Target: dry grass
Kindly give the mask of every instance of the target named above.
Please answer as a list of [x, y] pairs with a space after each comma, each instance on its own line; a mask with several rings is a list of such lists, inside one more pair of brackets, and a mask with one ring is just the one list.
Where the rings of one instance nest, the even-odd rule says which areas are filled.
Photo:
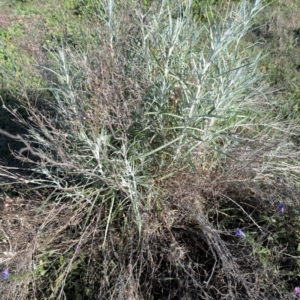
[[[38, 74], [47, 85], [47, 92], [22, 89], [20, 107], [15, 108], [3, 103], [7, 113], [27, 130], [25, 135], [0, 129], [0, 133], [23, 144], [11, 150], [14, 157], [30, 168], [0, 166], [0, 176], [18, 183], [17, 197], [3, 196], [1, 214], [0, 262], [10, 270], [10, 279], [0, 281], [1, 299], [147, 299], [151, 300], [180, 299], [255, 299], [287, 299], [294, 275], [299, 271], [296, 255], [297, 238], [287, 244], [281, 232], [290, 232], [284, 214], [278, 214], [277, 204], [284, 201], [291, 223], [296, 224], [299, 213], [293, 209], [299, 205], [299, 152], [292, 139], [296, 125], [282, 120], [268, 100], [256, 77], [258, 56], [249, 68], [249, 49], [239, 49], [237, 41], [248, 31], [247, 7], [234, 14], [244, 21], [233, 26], [230, 17], [227, 26], [201, 29], [201, 41], [208, 41], [204, 50], [199, 51], [199, 30], [193, 19], [173, 18], [177, 10], [165, 4], [157, 14], [150, 11], [146, 22], [136, 6], [129, 17], [121, 11], [104, 18], [100, 9], [98, 19], [101, 26], [93, 44], [73, 46], [64, 45], [42, 51], [41, 40], [37, 37], [27, 50], [33, 52], [38, 66]], [[241, 238], [235, 235], [236, 228], [242, 228], [247, 237]], [[293, 256], [291, 265], [284, 264], [283, 255]], [[241, 58], [237, 63], [232, 48]], [[189, 71], [187, 76], [180, 67]], [[190, 40], [180, 39], [188, 36]]]

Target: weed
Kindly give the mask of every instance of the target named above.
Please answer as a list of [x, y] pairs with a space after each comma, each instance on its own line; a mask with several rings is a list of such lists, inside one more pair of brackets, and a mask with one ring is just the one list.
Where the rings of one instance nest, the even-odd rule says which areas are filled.
[[[20, 253], [19, 257], [10, 255], [5, 261], [13, 282], [3, 286], [3, 299], [81, 299], [232, 299], [279, 299], [288, 295], [287, 286], [294, 284], [297, 267], [283, 263], [283, 255], [298, 256], [295, 250], [299, 238], [294, 238], [290, 247], [282, 247], [288, 238], [293, 238], [294, 230], [287, 236], [285, 217], [298, 203], [299, 169], [299, 152], [293, 141], [299, 127], [290, 115], [282, 119], [283, 107], [275, 107], [259, 67], [263, 57], [257, 50], [257, 45], [244, 40], [262, 7], [260, 0], [250, 4], [246, 1], [222, 9], [222, 14], [212, 10], [203, 20], [195, 18], [195, 1], [168, 1], [138, 4], [130, 2], [108, 1], [67, 1], [67, 7], [75, 8], [75, 17], [80, 21], [93, 6], [91, 21], [80, 31], [74, 24], [64, 33], [59, 21], [70, 16], [61, 11], [48, 16], [48, 24], [54, 31], [53, 39], [36, 38], [35, 67], [36, 84], [34, 92], [22, 70], [17, 83], [12, 80], [18, 60], [12, 59], [16, 66], [7, 65], [6, 83], [19, 98], [19, 106], [13, 108], [3, 99], [4, 111], [27, 130], [23, 133], [0, 129], [1, 134], [21, 143], [22, 147], [11, 149], [15, 158], [27, 168], [0, 166], [0, 176], [24, 185], [23, 199], [17, 207], [5, 199], [4, 212], [10, 232], [4, 231], [3, 239], [10, 246], [3, 253]], [[27, 247], [19, 240], [31, 233]], [[293, 222], [295, 229], [299, 214], [295, 211]], [[16, 212], [22, 213], [27, 218], [20, 219]], [[18, 265], [21, 255], [26, 258]], [[12, 231], [19, 233], [12, 238]], [[71, 31], [71, 40], [66, 39]]]

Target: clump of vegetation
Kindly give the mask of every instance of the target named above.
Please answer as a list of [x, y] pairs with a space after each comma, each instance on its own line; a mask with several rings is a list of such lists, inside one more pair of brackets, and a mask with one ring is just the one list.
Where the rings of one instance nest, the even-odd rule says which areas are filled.
[[[19, 165], [1, 165], [0, 170], [3, 192], [2, 210], [3, 214], [0, 257], [3, 268], [1, 287], [3, 299], [229, 299], [282, 299], [288, 297], [297, 285], [299, 240], [299, 152], [295, 140], [299, 128], [295, 119], [285, 117], [283, 108], [274, 104], [271, 88], [261, 71], [262, 55], [257, 52], [257, 45], [247, 39], [257, 15], [263, 7], [259, 0], [252, 3], [245, 1], [229, 6], [219, 14], [215, 11], [206, 18], [195, 17], [195, 1], [162, 1], [138, 5], [133, 1], [108, 1], [66, 1], [66, 7], [74, 9], [69, 19], [87, 22], [85, 15], [89, 12], [90, 22], [78, 31], [74, 25], [71, 37], [66, 30], [59, 34], [36, 37], [35, 50], [29, 61], [34, 63], [35, 69], [20, 63], [18, 81], [13, 80], [13, 69], [3, 60], [6, 87], [17, 99], [13, 105], [2, 96], [3, 109], [23, 131], [17, 132], [7, 128], [0, 129], [2, 135], [19, 143], [11, 151]], [[35, 79], [34, 85], [28, 84], [28, 76], [32, 74]], [[11, 57], [4, 44], [2, 52]]]

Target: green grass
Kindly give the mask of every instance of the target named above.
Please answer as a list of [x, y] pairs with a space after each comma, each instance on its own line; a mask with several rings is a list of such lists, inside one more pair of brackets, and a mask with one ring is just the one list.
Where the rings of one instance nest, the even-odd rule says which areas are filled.
[[[12, 280], [1, 283], [1, 299], [212, 299], [224, 299], [226, 293], [233, 299], [281, 299], [291, 297], [298, 280], [299, 206], [298, 93], [293, 65], [297, 63], [295, 37], [298, 28], [296, 16], [287, 21], [289, 9], [299, 9], [291, 3], [283, 5], [280, 1], [265, 7], [258, 2], [251, 4], [246, 1], [234, 2], [221, 6], [210, 1], [205, 11], [198, 11], [200, 1], [158, 1], [139, 5], [132, 1], [66, 1], [59, 4], [54, 2], [15, 1], [10, 8], [11, 17], [24, 18], [0, 31], [0, 60], [2, 83], [1, 95], [3, 102], [0, 132], [9, 144], [12, 155], [0, 168], [4, 222], [1, 226], [0, 265], [10, 270]], [[246, 233], [245, 239], [235, 236], [237, 227]], [[270, 29], [258, 28], [268, 20], [272, 23]], [[285, 203], [285, 213], [278, 212], [278, 203]], [[29, 21], [27, 17], [36, 15], [35, 21]]]

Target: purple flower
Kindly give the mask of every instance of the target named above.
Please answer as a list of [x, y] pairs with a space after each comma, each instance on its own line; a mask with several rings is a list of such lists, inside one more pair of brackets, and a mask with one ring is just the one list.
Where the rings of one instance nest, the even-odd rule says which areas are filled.
[[7, 280], [9, 277], [9, 272], [7, 267], [3, 272], [2, 270], [2, 276], [1, 276], [3, 280]]
[[80, 245], [77, 245], [75, 249], [75, 253], [78, 254], [80, 251], [81, 250]]
[[238, 228], [236, 230], [236, 236], [243, 237], [245, 237], [246, 236], [242, 230]]
[[285, 207], [286, 206], [282, 203], [281, 202], [278, 206], [278, 210], [282, 213], [284, 213]]
[[296, 296], [299, 298], [300, 298], [300, 287], [295, 287], [294, 291]]

